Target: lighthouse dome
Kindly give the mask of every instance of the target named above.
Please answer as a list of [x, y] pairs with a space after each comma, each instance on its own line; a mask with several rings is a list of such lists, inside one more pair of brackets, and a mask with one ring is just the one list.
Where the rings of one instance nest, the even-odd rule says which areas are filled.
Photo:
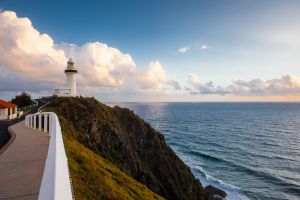
[[69, 59], [67, 63], [67, 70], [75, 70], [76, 68], [75, 64], [72, 59], [73, 58], [69, 58]]

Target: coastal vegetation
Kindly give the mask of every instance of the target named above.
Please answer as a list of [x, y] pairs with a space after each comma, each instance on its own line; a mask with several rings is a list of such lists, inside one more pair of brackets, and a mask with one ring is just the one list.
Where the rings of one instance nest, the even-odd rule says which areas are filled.
[[205, 189], [192, 173], [190, 169], [186, 166], [166, 143], [163, 135], [158, 132], [147, 123], [129, 109], [118, 107], [110, 107], [103, 104], [92, 98], [74, 98], [54, 97], [47, 100], [51, 102], [46, 111], [53, 111], [58, 115], [61, 123], [74, 189], [76, 198], [83, 199], [181, 199], [213, 199], [216, 190], [222, 196], [227, 195], [214, 188]]
[[34, 102], [31, 98], [30, 94], [25, 92], [23, 92], [20, 94], [15, 96], [11, 101], [11, 103], [18, 105], [18, 107], [25, 107], [30, 106], [35, 103]]
[[138, 182], [124, 173], [118, 168], [108, 161], [85, 147], [73, 137], [78, 134], [68, 122], [61, 117], [60, 120], [64, 136], [64, 141], [69, 164], [69, 167], [73, 184], [75, 198], [83, 200], [88, 199], [92, 200], [99, 199], [110, 199], [114, 200], [137, 199], [162, 200], [164, 199], [150, 190], [144, 185]]

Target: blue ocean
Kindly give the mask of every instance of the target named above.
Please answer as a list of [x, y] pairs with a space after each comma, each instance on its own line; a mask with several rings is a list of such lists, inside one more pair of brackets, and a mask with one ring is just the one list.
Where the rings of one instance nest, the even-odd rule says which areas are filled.
[[130, 108], [163, 134], [167, 142], [177, 154], [192, 170], [196, 177], [200, 179], [203, 185], [213, 185], [227, 192], [229, 200], [243, 199], [266, 200], [300, 200], [300, 104], [294, 103], [122, 103], [118, 105]]

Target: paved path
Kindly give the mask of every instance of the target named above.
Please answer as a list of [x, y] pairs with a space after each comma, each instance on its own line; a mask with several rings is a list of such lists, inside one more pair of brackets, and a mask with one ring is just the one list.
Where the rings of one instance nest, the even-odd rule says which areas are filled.
[[[6, 199], [9, 200], [34, 200], [38, 199], [38, 196], [42, 179], [50, 138], [47, 133], [29, 128], [24, 125], [24, 116], [23, 118], [13, 121], [2, 123], [0, 131], [7, 131], [7, 126], [10, 126], [9, 131], [12, 135], [12, 139], [6, 146], [7, 148], [0, 155], [0, 200]], [[40, 105], [31, 112], [32, 113], [36, 112]]]
[[[40, 107], [44, 105], [46, 103], [44, 103], [39, 100], [37, 100], [39, 105], [34, 108], [28, 113], [27, 113], [20, 118], [17, 118], [13, 120], [0, 120], [0, 156], [5, 149], [4, 145], [5, 146], [10, 139], [11, 136], [10, 135], [8, 131], [8, 127], [16, 123], [25, 119], [26, 114], [29, 114], [36, 113]], [[4, 148], [2, 149], [3, 146]]]
[[25, 126], [24, 121], [23, 121], [9, 127], [10, 131], [16, 135], [15, 139], [13, 142], [0, 157], [0, 170], [1, 174], [0, 183], [0, 199], [37, 199], [41, 183], [45, 162], [47, 155], [48, 148], [49, 142], [49, 135], [41, 131], [34, 130]]

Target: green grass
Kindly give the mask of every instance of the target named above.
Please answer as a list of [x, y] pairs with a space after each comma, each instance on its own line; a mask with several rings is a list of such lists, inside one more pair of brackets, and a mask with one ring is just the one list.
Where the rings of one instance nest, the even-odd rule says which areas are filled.
[[36, 106], [33, 105], [29, 106], [18, 108], [19, 111], [23, 111], [23, 114], [27, 113], [34, 109], [34, 107]]
[[[117, 107], [109, 107], [93, 98], [76, 97], [52, 97], [47, 100], [51, 102], [45, 110], [55, 112], [59, 117], [66, 141], [76, 142], [71, 149], [71, 145], [66, 145], [70, 163], [70, 167], [73, 172], [72, 177], [76, 180], [74, 185], [77, 199], [151, 199], [159, 198], [154, 195], [148, 189], [168, 199], [182, 199], [186, 200], [197, 199], [208, 199], [208, 194], [200, 183], [193, 175], [191, 171], [167, 144], [163, 135], [158, 132], [154, 129], [142, 119], [129, 109]], [[117, 169], [118, 173], [113, 173], [113, 169]], [[103, 163], [107, 163], [109, 167], [105, 167]], [[81, 148], [77, 153], [76, 148]], [[126, 177], [131, 179], [126, 179], [121, 177]], [[138, 187], [141, 185], [145, 187]]]
[[75, 196], [76, 199], [85, 200], [92, 200], [103, 199], [114, 200], [137, 199], [158, 200], [163, 198], [150, 190], [144, 185], [138, 182], [124, 173], [118, 168], [108, 161], [93, 152], [84, 146], [75, 139], [79, 135], [67, 121], [60, 117], [60, 122], [62, 129], [65, 147], [68, 159], [69, 167], [72, 179]]

